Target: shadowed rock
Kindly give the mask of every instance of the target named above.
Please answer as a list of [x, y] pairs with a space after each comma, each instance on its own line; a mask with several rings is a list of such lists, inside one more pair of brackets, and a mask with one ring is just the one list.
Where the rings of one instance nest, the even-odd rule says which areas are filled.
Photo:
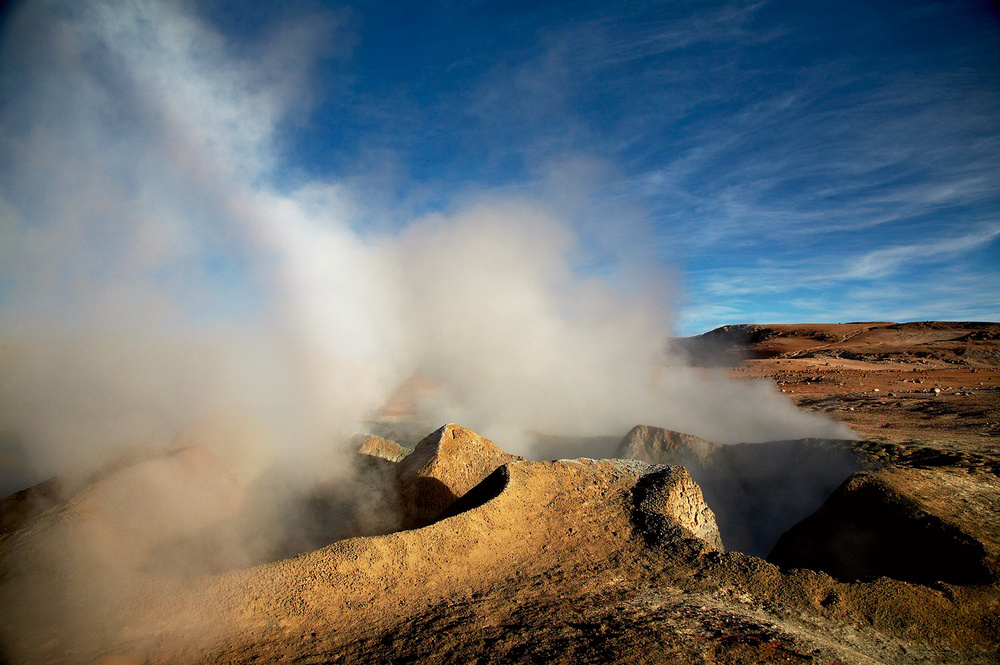
[[504, 452], [494, 442], [460, 426], [449, 424], [440, 428], [423, 439], [410, 454], [399, 463], [397, 478], [405, 521], [408, 525], [419, 526], [433, 521], [457, 499], [477, 485], [501, 465], [521, 458]]
[[982, 584], [997, 580], [1000, 537], [1000, 483], [994, 475], [935, 470], [892, 467], [873, 471], [856, 473], [840, 486], [818, 511], [785, 533], [768, 557], [769, 561], [787, 568], [810, 568], [822, 570], [841, 580], [884, 576], [917, 583], [932, 584], [938, 581], [963, 584]]
[[705, 500], [715, 513], [719, 530], [729, 549], [762, 556], [772, 549], [782, 533], [817, 509], [843, 480], [864, 466], [849, 441], [809, 439], [725, 445], [716, 444], [692, 435], [654, 427], [636, 426], [623, 439], [618, 448], [618, 456], [652, 463], [684, 466], [701, 489]]

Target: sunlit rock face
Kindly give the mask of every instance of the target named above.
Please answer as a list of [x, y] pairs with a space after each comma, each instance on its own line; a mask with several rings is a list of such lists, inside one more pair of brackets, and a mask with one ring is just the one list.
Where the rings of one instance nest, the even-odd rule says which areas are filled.
[[704, 500], [701, 490], [684, 467], [659, 465], [652, 467], [638, 479], [633, 492], [634, 505], [633, 520], [649, 542], [655, 543], [682, 537], [693, 537], [705, 541], [713, 550], [724, 551], [723, 545], [714, 514]]
[[665, 463], [685, 465], [692, 464], [701, 466], [711, 459], [718, 445], [693, 435], [655, 427], [639, 425], [632, 428], [619, 445], [616, 456], [623, 459], [634, 459], [654, 463]]
[[361, 441], [357, 451], [359, 454], [378, 458], [392, 462], [399, 462], [408, 455], [412, 451], [394, 441], [390, 440], [374, 435], [359, 437]]
[[402, 503], [406, 520], [413, 525], [425, 524], [437, 517], [457, 499], [465, 494], [502, 465], [520, 458], [504, 452], [494, 442], [460, 426], [449, 424], [438, 429], [422, 440], [411, 453], [400, 462], [397, 475]]

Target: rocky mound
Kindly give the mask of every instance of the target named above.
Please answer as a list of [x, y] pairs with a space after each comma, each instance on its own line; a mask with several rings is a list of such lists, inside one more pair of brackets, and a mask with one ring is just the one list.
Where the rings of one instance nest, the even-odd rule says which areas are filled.
[[719, 446], [693, 435], [660, 428], [639, 425], [633, 428], [619, 444], [616, 456], [623, 459], [635, 459], [653, 463], [667, 463], [703, 467], [710, 464]]
[[[919, 585], [884, 577], [872, 581], [840, 582], [820, 571], [786, 570], [741, 552], [724, 552], [710, 509], [685, 469], [629, 460], [531, 462], [510, 456], [470, 430], [450, 425], [438, 430], [400, 463], [377, 459], [397, 471], [392, 480], [432, 478], [458, 497], [440, 517], [422, 528], [338, 541], [294, 557], [217, 574], [184, 577], [120, 564], [123, 559], [84, 555], [90, 542], [129, 549], [131, 537], [144, 542], [143, 533], [121, 528], [114, 541], [102, 540], [109, 532], [91, 527], [111, 521], [117, 508], [102, 501], [71, 501], [32, 519], [0, 542], [0, 656], [17, 663], [224, 663], [283, 662], [505, 663], [516, 662], [599, 663], [699, 662], [744, 663], [997, 662], [999, 590], [996, 583]], [[991, 483], [979, 478], [937, 477], [938, 470], [905, 471], [910, 500], [944, 522], [961, 519], [978, 523], [964, 532], [986, 544], [985, 566], [995, 566], [996, 507]], [[193, 457], [174, 461], [177, 472], [190, 462], [205, 475], [204, 497], [227, 487], [225, 465], [208, 464]], [[163, 509], [143, 495], [156, 485], [128, 482], [136, 506]], [[492, 460], [469, 470], [473, 449]], [[949, 504], [943, 497], [963, 491]], [[965, 482], [983, 483], [974, 492]]]
[[685, 467], [700, 487], [708, 503], [714, 510], [723, 539], [729, 548], [760, 556], [767, 555], [782, 533], [817, 509], [836, 487], [852, 473], [865, 466], [865, 459], [856, 453], [851, 441], [819, 440], [810, 439], [727, 445], [715, 444], [692, 435], [649, 426], [635, 426], [622, 440], [617, 449], [618, 457], [638, 459], [652, 463], [678, 465]]
[[841, 580], [853, 580], [883, 576], [924, 584], [933, 584], [941, 581], [958, 584], [984, 584], [997, 582], [1000, 556], [1000, 482], [993, 474], [941, 469], [889, 468], [853, 474], [816, 512], [783, 535], [767, 559], [781, 566], [822, 570]]
[[379, 458], [391, 462], [398, 462], [410, 454], [411, 450], [400, 445], [394, 441], [388, 440], [375, 435], [368, 435], [362, 437], [357, 449], [358, 454]]
[[477, 485], [501, 465], [521, 458], [505, 453], [494, 442], [460, 426], [449, 424], [438, 429], [423, 439], [398, 467], [397, 477], [405, 521], [410, 525], [421, 525], [431, 522], [460, 497]]
[[684, 537], [695, 538], [705, 541], [715, 550], [723, 551], [723, 545], [714, 514], [705, 502], [701, 490], [683, 467], [677, 466], [658, 465], [653, 467], [639, 478], [633, 490], [633, 521], [651, 545], [673, 542]]
[[126, 450], [114, 461], [87, 473], [68, 476], [54, 477], [15, 493], [0, 500], [0, 536], [14, 532], [39, 515], [69, 500], [78, 493], [101, 479], [133, 465], [168, 454], [170, 451], [155, 451], [143, 448]]
[[[123, 567], [120, 551], [103, 550], [80, 569], [79, 546], [96, 542], [128, 550], [133, 544], [125, 531], [104, 539], [94, 526], [119, 519], [118, 487], [128, 487], [141, 506], [150, 507], [135, 479], [149, 476], [143, 465], [109, 477], [84, 493], [83, 499], [48, 514], [1, 547], [6, 589], [0, 607], [3, 642], [17, 659], [29, 662], [86, 661], [99, 656], [118, 654], [152, 662], [172, 662], [233, 657], [232, 645], [255, 644], [253, 652], [266, 660], [287, 648], [287, 631], [323, 625], [324, 638], [333, 637], [373, 611], [390, 618], [465, 594], [469, 590], [527, 574], [543, 574], [554, 556], [597, 568], [616, 552], [643, 541], [659, 548], [689, 539], [706, 552], [721, 546], [711, 513], [685, 470], [623, 461], [528, 462], [500, 452], [507, 460], [466, 496], [489, 493], [471, 508], [423, 529], [341, 541], [303, 556], [220, 576], [187, 579], [144, 573], [137, 559]], [[462, 427], [446, 426], [424, 441], [421, 471], [456, 490], [477, 471], [448, 474], [464, 464], [471, 449], [497, 453], [493, 443]], [[312, 639], [299, 645], [311, 650], [323, 645], [311, 631]], [[401, 467], [400, 476], [423, 477]], [[28, 592], [34, 611], [24, 613]]]

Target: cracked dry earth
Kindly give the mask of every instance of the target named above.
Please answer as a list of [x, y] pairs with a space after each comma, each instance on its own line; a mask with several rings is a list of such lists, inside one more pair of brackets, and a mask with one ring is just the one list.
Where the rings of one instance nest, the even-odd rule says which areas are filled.
[[[342, 539], [301, 554], [212, 574], [161, 574], [138, 565], [128, 570], [96, 544], [86, 553], [84, 581], [75, 578], [81, 554], [65, 551], [82, 529], [94, 543], [117, 527], [94, 498], [120, 469], [69, 496], [50, 497], [43, 512], [8, 499], [1, 546], [0, 631], [5, 658], [16, 663], [508, 663], [853, 663], [1000, 663], [1000, 461], [978, 422], [948, 438], [921, 439], [914, 434], [953, 427], [931, 416], [909, 429], [876, 428], [880, 437], [868, 436], [866, 420], [844, 419], [868, 438], [858, 441], [807, 441], [722, 447], [657, 428], [637, 428], [621, 439], [592, 443], [609, 458], [642, 454], [642, 459], [531, 461], [506, 455], [493, 443], [459, 426], [444, 426], [424, 438], [409, 455], [391, 442], [368, 438], [360, 454], [368, 483], [382, 488], [379, 505], [399, 508], [399, 523], [378, 526], [387, 533]], [[770, 557], [724, 550], [734, 514], [752, 525], [786, 504], [767, 495], [809, 462], [820, 480], [825, 470], [836, 469], [832, 490], [793, 522]], [[804, 331], [786, 330], [743, 343], [740, 353], [760, 343], [792, 344], [797, 357], [749, 360], [731, 370], [738, 375], [769, 375], [761, 362], [801, 359]], [[771, 449], [790, 464], [762, 478], [745, 462]], [[432, 490], [442, 514], [428, 518], [428, 504], [412, 505], [417, 484]], [[721, 468], [745, 491], [737, 496], [719, 492]], [[194, 459], [201, 481], [211, 482], [202, 454], [185, 453], [185, 470]], [[985, 385], [997, 366], [978, 360]], [[962, 357], [951, 344], [934, 363]], [[865, 332], [852, 329], [846, 342], [861, 343]], [[470, 486], [470, 468], [482, 481]]]

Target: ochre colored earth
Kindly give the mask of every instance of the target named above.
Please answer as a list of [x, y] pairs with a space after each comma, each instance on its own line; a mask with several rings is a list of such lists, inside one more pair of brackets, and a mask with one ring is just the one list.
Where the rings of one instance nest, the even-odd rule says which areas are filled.
[[1000, 323], [976, 323], [919, 322], [902, 324], [880, 323], [750, 326], [757, 341], [737, 342], [729, 348], [732, 377], [771, 377], [796, 405], [804, 409], [823, 412], [850, 425], [860, 435], [870, 440], [895, 442], [920, 441], [955, 450], [991, 452], [1000, 440]]
[[[997, 453], [1000, 324], [866, 324], [732, 327], [673, 345], [693, 363], [729, 367], [733, 377], [772, 377], [799, 407], [826, 412], [850, 425], [863, 440], [782, 442], [725, 447], [641, 424], [610, 449], [642, 459], [531, 461], [507, 455], [495, 444], [457, 425], [428, 429], [415, 441], [405, 411], [406, 387], [398, 395], [378, 434], [399, 444], [365, 438], [354, 442], [359, 473], [349, 490], [365, 499], [309, 495], [309, 504], [341, 539], [304, 548], [298, 556], [265, 556], [210, 572], [158, 565], [181, 537], [172, 525], [168, 538], [141, 519], [146, 515], [175, 526], [200, 501], [196, 531], [181, 545], [194, 552], [224, 531], [252, 540], [253, 530], [235, 530], [230, 522], [254, 506], [253, 491], [194, 440], [184, 448], [121, 463], [71, 487], [52, 482], [4, 500], [0, 551], [0, 656], [14, 663], [698, 663], [1000, 663], [1000, 457]], [[794, 489], [806, 468], [829, 487], [787, 531], [770, 557], [748, 555], [725, 544], [728, 533], [804, 509]], [[385, 533], [362, 518], [374, 506], [399, 506], [402, 515], [427, 526]], [[437, 482], [436, 506], [452, 501], [436, 518], [408, 509], [418, 482]], [[184, 495], [157, 502], [156, 481], [165, 472]], [[125, 490], [144, 499], [124, 506], [114, 500]], [[741, 491], [726, 493], [727, 473]], [[396, 425], [406, 436], [386, 436]]]

